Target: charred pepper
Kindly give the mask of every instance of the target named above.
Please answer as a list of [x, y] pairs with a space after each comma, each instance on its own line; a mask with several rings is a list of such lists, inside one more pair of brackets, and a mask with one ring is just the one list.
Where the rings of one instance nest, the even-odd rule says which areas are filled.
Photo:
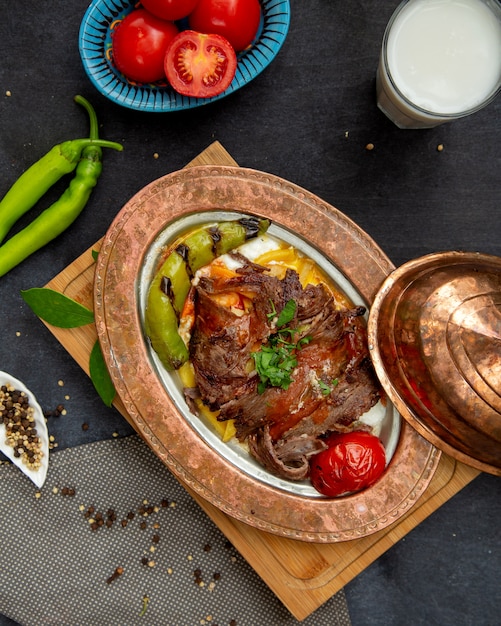
[[196, 271], [219, 256], [228, 252], [243, 244], [247, 240], [264, 234], [270, 225], [269, 220], [249, 217], [233, 221], [221, 222], [211, 226], [205, 226], [176, 241], [167, 253], [167, 257], [154, 277], [149, 288], [145, 316], [145, 329], [153, 348], [164, 366], [169, 370], [178, 369], [189, 357], [188, 349], [178, 331], [180, 315], [190, 288], [192, 277]]

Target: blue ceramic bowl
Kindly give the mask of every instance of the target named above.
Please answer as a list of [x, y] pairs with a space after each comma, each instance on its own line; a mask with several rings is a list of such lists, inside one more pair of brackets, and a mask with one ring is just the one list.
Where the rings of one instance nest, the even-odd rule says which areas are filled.
[[112, 53], [111, 31], [119, 20], [132, 11], [137, 4], [137, 0], [94, 0], [87, 9], [81, 24], [79, 36], [79, 48], [84, 68], [94, 86], [104, 95], [117, 104], [136, 110], [148, 112], [167, 112], [198, 107], [222, 98], [241, 88], [263, 71], [276, 56], [286, 38], [290, 21], [290, 11], [289, 0], [262, 0], [262, 19], [256, 40], [250, 48], [239, 54], [236, 74], [228, 89], [219, 95], [211, 98], [186, 97], [176, 92], [166, 84], [159, 83], [143, 85], [130, 81], [113, 66]]

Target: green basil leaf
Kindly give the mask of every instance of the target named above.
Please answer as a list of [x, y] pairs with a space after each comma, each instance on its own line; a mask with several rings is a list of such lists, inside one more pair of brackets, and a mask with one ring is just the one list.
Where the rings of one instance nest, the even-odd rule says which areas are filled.
[[90, 376], [94, 386], [100, 397], [106, 406], [111, 406], [116, 394], [115, 388], [110, 376], [104, 360], [99, 342], [97, 339], [91, 352], [89, 364]]
[[285, 305], [278, 317], [276, 325], [279, 328], [291, 322], [294, 317], [296, 310], [297, 306], [296, 302], [291, 298]]
[[91, 252], [92, 256], [94, 261], [98, 261], [97, 260], [99, 253], [100, 252], [94, 249]]
[[24, 300], [30, 307], [34, 313], [44, 321], [54, 326], [64, 328], [71, 328], [83, 326], [94, 322], [94, 315], [91, 310], [65, 295], [57, 291], [47, 288], [33, 288], [26, 290], [22, 290], [21, 295]]

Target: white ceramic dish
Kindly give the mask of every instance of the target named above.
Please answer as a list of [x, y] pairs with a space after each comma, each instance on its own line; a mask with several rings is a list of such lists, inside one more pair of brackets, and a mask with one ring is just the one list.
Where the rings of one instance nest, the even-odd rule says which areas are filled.
[[37, 433], [41, 440], [43, 455], [40, 468], [35, 470], [26, 465], [22, 460], [14, 455], [13, 448], [5, 443], [6, 435], [6, 428], [4, 424], [0, 422], [0, 449], [4, 455], [24, 473], [37, 487], [41, 488], [45, 481], [48, 469], [49, 457], [49, 443], [47, 427], [43, 412], [34, 395], [23, 383], [6, 372], [0, 371], [0, 387], [9, 384], [18, 390], [24, 392], [28, 397], [30, 405], [34, 410], [34, 414]]

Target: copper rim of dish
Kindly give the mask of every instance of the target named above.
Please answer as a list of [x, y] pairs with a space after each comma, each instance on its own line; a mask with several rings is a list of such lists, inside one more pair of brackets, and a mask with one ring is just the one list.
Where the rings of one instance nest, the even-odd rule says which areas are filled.
[[225, 210], [267, 218], [303, 238], [329, 259], [347, 278], [370, 306], [380, 285], [394, 266], [366, 233], [339, 211], [305, 190], [287, 181], [263, 172], [230, 166], [198, 166], [172, 173], [150, 183], [130, 200], [119, 213], [105, 236], [97, 262], [94, 289], [96, 327], [105, 359], [118, 393], [138, 431], [156, 454], [183, 483], [227, 514], [254, 527], [282, 536], [307, 541], [323, 543], [355, 539], [380, 530], [395, 522], [412, 507], [431, 481], [440, 459], [440, 452], [403, 420], [398, 444], [387, 470], [374, 486], [360, 493], [334, 499], [305, 497], [276, 489], [237, 469], [208, 446], [187, 423], [152, 366], [143, 331], [137, 299], [137, 279], [147, 251], [161, 231], [181, 216], [205, 212]]
[[377, 374], [392, 402], [412, 426], [433, 444], [456, 459], [477, 469], [501, 476], [501, 258], [484, 254], [454, 251], [433, 254], [413, 260], [398, 268], [385, 280], [373, 304], [368, 322], [369, 344]]

